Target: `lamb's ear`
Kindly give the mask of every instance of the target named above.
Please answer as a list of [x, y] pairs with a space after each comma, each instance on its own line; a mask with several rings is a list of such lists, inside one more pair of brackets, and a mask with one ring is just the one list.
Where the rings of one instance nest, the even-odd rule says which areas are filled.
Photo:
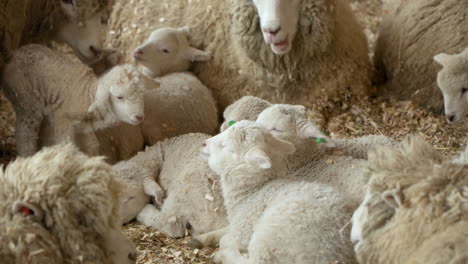
[[298, 133], [299, 137], [304, 139], [309, 138], [326, 138], [326, 136], [319, 130], [317, 126], [312, 123], [308, 121], [307, 121], [305, 125], [300, 127]]
[[436, 62], [445, 67], [451, 60], [452, 55], [449, 55], [444, 53], [440, 53], [433, 58]]
[[26, 217], [31, 216], [34, 220], [38, 221], [42, 221], [44, 218], [44, 214], [42, 210], [39, 206], [35, 205], [34, 204], [27, 201], [14, 201], [12, 209], [14, 213], [19, 213]]
[[296, 149], [293, 143], [277, 138], [273, 136], [271, 145], [274, 151], [275, 150], [277, 152], [287, 154], [291, 154], [295, 152], [296, 150]]
[[305, 113], [306, 111], [306, 107], [302, 105], [294, 105], [292, 106], [294, 110], [299, 112], [301, 113]]
[[190, 62], [201, 61], [205, 61], [209, 60], [211, 56], [209, 52], [207, 52], [191, 47], [190, 47], [185, 51], [184, 58], [186, 59], [192, 61]]
[[160, 81], [147, 76], [148, 75], [142, 74], [140, 74], [140, 78], [142, 78], [143, 82], [144, 88], [148, 90], [161, 87], [160, 86]]
[[221, 133], [228, 129], [229, 128], [228, 121], [224, 121], [221, 126], [220, 129], [220, 133]]
[[262, 150], [258, 148], [252, 148], [247, 152], [245, 156], [245, 160], [250, 164], [259, 168], [266, 169], [267, 169], [271, 168], [272, 164], [271, 160], [266, 153]]
[[387, 204], [396, 209], [402, 206], [402, 198], [401, 191], [397, 189], [391, 189], [393, 190], [388, 190], [384, 191], [381, 195], [382, 198]]
[[190, 39], [191, 37], [191, 30], [189, 26], [183, 26], [185, 27], [181, 27], [176, 30], [178, 30], [182, 33], [183, 33], [186, 38], [187, 36], [187, 39]]

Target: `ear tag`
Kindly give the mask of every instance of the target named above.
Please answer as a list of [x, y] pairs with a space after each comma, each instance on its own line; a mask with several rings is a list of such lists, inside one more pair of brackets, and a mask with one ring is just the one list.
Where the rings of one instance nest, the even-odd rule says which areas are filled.
[[316, 138], [315, 141], [317, 143], [327, 143], [326, 139], [324, 138]]
[[19, 211], [25, 216], [34, 215], [33, 211], [26, 207], [21, 207], [17, 210]]
[[228, 127], [230, 127], [236, 123], [237, 122], [232, 120], [228, 122]]

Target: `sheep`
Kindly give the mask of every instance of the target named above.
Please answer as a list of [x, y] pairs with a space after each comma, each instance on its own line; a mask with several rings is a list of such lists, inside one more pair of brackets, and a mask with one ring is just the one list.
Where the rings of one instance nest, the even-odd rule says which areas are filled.
[[46, 47], [35, 44], [30, 44], [22, 47], [16, 51], [10, 63], [5, 67], [2, 86], [6, 96], [12, 104], [16, 114], [16, 133], [17, 151], [20, 156], [26, 156], [31, 155], [38, 151], [41, 147], [71, 140], [91, 154], [96, 154], [98, 148], [91, 132], [110, 126], [120, 120], [137, 126], [144, 118], [143, 107], [143, 100], [144, 90], [157, 87], [157, 83], [137, 72], [131, 65], [124, 65], [116, 67], [98, 79], [88, 67]]
[[[218, 130], [218, 116], [216, 103], [211, 92], [199, 79], [189, 72], [182, 72], [188, 70], [192, 61], [206, 60], [211, 56], [207, 53], [196, 49], [188, 45], [189, 29], [185, 27], [176, 29], [172, 28], [163, 28], [153, 31], [147, 40], [134, 51], [135, 62], [142, 73], [160, 83], [160, 89], [146, 92], [145, 97], [145, 114], [149, 117], [136, 127], [125, 124], [99, 131], [96, 133], [100, 143], [100, 153], [108, 157], [110, 163], [128, 159], [143, 149], [146, 144], [150, 146], [163, 139], [193, 132], [212, 134]], [[166, 49], [169, 53], [164, 52]]]
[[16, 0], [3, 2], [1, 7], [0, 28], [0, 75], [3, 70], [4, 66], [9, 62], [12, 52], [21, 46], [32, 43], [46, 43], [52, 40], [56, 40], [68, 44], [83, 62], [90, 64], [97, 62], [102, 56], [101, 50], [104, 43], [104, 33], [107, 29], [107, 21], [109, 0]]
[[49, 146], [29, 158], [18, 158], [7, 166], [5, 170], [0, 169], [0, 229], [0, 258], [3, 263], [29, 263], [33, 264], [54, 263], [104, 263], [113, 264], [136, 263], [136, 251], [134, 246], [122, 233], [118, 224], [120, 184], [114, 180], [112, 168], [99, 157], [91, 158], [81, 153], [72, 144]]
[[[244, 95], [256, 95], [273, 102], [284, 101], [304, 104], [313, 102], [323, 94], [335, 94], [341, 89], [350, 88], [355, 94], [367, 94], [370, 89], [370, 73], [371, 69], [366, 38], [346, 0], [326, 0], [318, 2], [314, 0], [294, 0], [290, 2], [278, 0], [240, 1], [225, 0], [221, 1], [204, 0], [196, 1], [175, 1], [171, 0], [157, 1], [143, 0], [136, 3], [121, 0], [116, 2], [111, 15], [108, 42], [111, 46], [128, 51], [125, 56], [128, 60], [132, 55], [130, 51], [140, 43], [154, 27], [177, 26], [190, 25], [193, 33], [192, 44], [211, 53], [213, 57], [209, 62], [195, 64], [194, 71], [203, 83], [212, 90], [221, 110]], [[135, 17], [134, 12], [140, 14]]]
[[[220, 176], [224, 201], [227, 210], [229, 223], [228, 231], [221, 239], [219, 251], [215, 253], [214, 259], [215, 263], [353, 263], [352, 245], [340, 238], [339, 229], [346, 224], [347, 218], [343, 212], [344, 200], [333, 187], [322, 184], [295, 180], [284, 174], [284, 157], [294, 152], [295, 148], [292, 143], [275, 138], [266, 129], [251, 121], [240, 121], [222, 133], [206, 141], [206, 146], [202, 148], [201, 153], [208, 161], [209, 167]], [[247, 252], [247, 256], [243, 256], [240, 252]]]
[[[206, 163], [199, 155], [200, 148], [209, 135], [198, 133], [193, 133], [167, 139], [147, 148], [129, 160], [119, 162], [113, 166], [119, 180], [125, 183], [124, 195], [121, 201], [122, 224], [135, 218], [146, 226], [150, 226], [162, 232], [171, 237], [183, 237], [186, 233], [186, 226], [190, 226], [192, 233], [197, 234], [204, 233], [218, 229], [227, 225], [227, 220], [219, 183], [219, 177], [210, 170]], [[154, 204], [149, 204], [150, 198], [160, 207], [159, 211]], [[162, 201], [165, 192], [168, 196]]]
[[191, 36], [189, 27], [184, 27], [180, 28], [160, 28], [153, 31], [145, 42], [134, 50], [133, 54], [133, 58], [146, 74], [153, 78], [175, 72], [182, 72], [188, 70], [192, 62], [199, 61], [207, 61], [210, 57], [209, 53], [203, 51], [190, 46], [189, 43], [189, 39]]
[[468, 112], [468, 73], [468, 48], [466, 48], [458, 54], [450, 55], [443, 53], [434, 56], [434, 60], [443, 67], [437, 74], [437, 83], [443, 95], [445, 115], [448, 123], [453, 124], [463, 120]]
[[466, 263], [468, 259], [468, 235], [466, 231], [468, 227], [468, 167], [464, 164], [457, 164], [443, 157], [429, 144], [420, 138], [413, 136], [405, 139], [398, 147], [390, 148], [382, 148], [369, 155], [369, 165], [366, 171], [366, 175], [369, 179], [366, 198], [353, 215], [351, 238], [355, 243], [355, 252], [360, 263]]
[[464, 18], [468, 16], [468, 1], [450, 0], [443, 1], [437, 0], [418, 0], [410, 1], [400, 0], [395, 1], [381, 23], [375, 50], [374, 62], [377, 74], [375, 82], [382, 87], [380, 89], [383, 94], [390, 95], [402, 100], [410, 100], [419, 105], [430, 109], [436, 112], [443, 112], [443, 101], [437, 85], [435, 77], [439, 66], [431, 59], [437, 54], [444, 52], [455, 53], [468, 46], [468, 39], [464, 36], [468, 35], [468, 29]]

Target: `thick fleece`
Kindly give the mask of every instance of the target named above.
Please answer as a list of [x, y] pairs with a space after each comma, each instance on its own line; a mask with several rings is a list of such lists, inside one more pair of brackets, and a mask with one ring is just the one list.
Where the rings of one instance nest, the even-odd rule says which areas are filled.
[[351, 10], [347, 0], [302, 0], [299, 8], [300, 12], [296, 35], [292, 43], [292, 49], [285, 55], [276, 55], [264, 41], [256, 7], [251, 0], [232, 1], [228, 0], [215, 1], [209, 0], [192, 1], [180, 0], [167, 0], [159, 1], [143, 0], [136, 3], [124, 0], [120, 0], [115, 3], [111, 17], [109, 40], [111, 46], [126, 50], [128, 60], [130, 51], [139, 45], [154, 28], [190, 26], [192, 33], [191, 44], [212, 54], [212, 60], [194, 65], [194, 71], [203, 83], [212, 90], [221, 110], [244, 95], [255, 95], [274, 102], [311, 103], [322, 94], [333, 94], [342, 89], [349, 89], [356, 94], [365, 94], [369, 91], [371, 67], [368, 56], [368, 49], [365, 36]]
[[453, 163], [450, 159], [443, 158], [432, 146], [419, 137], [409, 137], [396, 148], [383, 148], [378, 150], [369, 157], [369, 164], [366, 175], [370, 178], [366, 199], [353, 216], [352, 238], [357, 242], [355, 249], [360, 263], [466, 263], [468, 259], [468, 198], [468, 169], [466, 165]]
[[90, 158], [80, 152], [70, 144], [46, 148], [29, 158], [19, 158], [9, 164], [5, 170], [0, 169], [0, 229], [0, 258], [3, 263], [29, 263], [33, 264], [56, 263], [69, 263], [73, 264], [86, 263], [121, 264], [136, 263], [136, 252], [134, 246], [122, 233], [118, 222], [120, 185], [114, 179], [114, 174], [110, 166], [103, 162], [101, 158]]
[[459, 52], [468, 46], [468, 27], [466, 21], [468, 14], [468, 2], [456, 0], [396, 0], [391, 6], [390, 10], [381, 23], [375, 51], [374, 62], [377, 74], [377, 84], [383, 84], [380, 88], [381, 92], [395, 97], [402, 100], [409, 100], [438, 112], [443, 112], [443, 100], [436, 82], [436, 77], [439, 66], [431, 58], [442, 52], [454, 53]]

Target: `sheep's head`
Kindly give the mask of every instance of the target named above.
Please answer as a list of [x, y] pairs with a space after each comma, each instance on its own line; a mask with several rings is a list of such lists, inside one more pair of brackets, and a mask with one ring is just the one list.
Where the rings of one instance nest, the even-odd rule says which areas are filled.
[[207, 140], [201, 151], [202, 156], [206, 158], [211, 169], [217, 174], [222, 175], [227, 168], [238, 165], [247, 166], [255, 170], [259, 170], [270, 169], [274, 164], [275, 159], [285, 154], [292, 154], [295, 150], [294, 144], [274, 137], [261, 126], [252, 121], [248, 121], [244, 120], [237, 123], [225, 131]]
[[295, 142], [302, 142], [302, 139], [309, 139], [326, 138], [326, 136], [320, 131], [318, 127], [307, 119], [305, 106], [300, 105], [276, 104], [262, 111], [255, 122], [263, 126], [272, 133], [276, 137]]
[[132, 65], [127, 64], [123, 65], [119, 65], [113, 68], [108, 72], [99, 80], [98, 87], [96, 94], [96, 100], [90, 107], [88, 112], [92, 112], [96, 109], [101, 109], [109, 106], [117, 121], [125, 122], [131, 124], [136, 125], [144, 120], [144, 94], [147, 89], [153, 89], [159, 87], [159, 83], [140, 73]]
[[[2, 238], [7, 237], [12, 242], [10, 246], [19, 259], [23, 256], [29, 256], [27, 263], [135, 263], [136, 254], [134, 246], [121, 232], [118, 219], [120, 185], [115, 181], [112, 168], [100, 158], [90, 158], [80, 152], [72, 144], [48, 147], [28, 158], [20, 158], [9, 164], [5, 171], [0, 170], [0, 197], [2, 201], [0, 208], [2, 214], [1, 225], [7, 227], [6, 231], [0, 228]], [[47, 256], [51, 257], [45, 262]]]
[[255, 121], [260, 113], [271, 105], [269, 102], [260, 98], [252, 96], [244, 96], [227, 107], [223, 113], [224, 121], [220, 128], [220, 132], [225, 131], [229, 126], [229, 122], [232, 121], [239, 122], [237, 121], [246, 120]]
[[455, 164], [450, 161], [444, 161], [434, 148], [419, 138], [414, 137], [403, 141], [399, 148], [382, 148], [369, 155], [369, 166], [367, 173], [370, 177], [364, 201], [355, 212], [352, 219], [353, 224], [350, 238], [356, 243], [355, 250], [360, 263], [407, 263], [410, 256], [432, 236], [444, 232], [446, 228], [463, 219], [468, 219], [468, 166]]
[[210, 57], [209, 53], [203, 51], [190, 46], [189, 42], [190, 32], [188, 27], [184, 27], [182, 28], [161, 28], [153, 31], [145, 42], [134, 50], [133, 56], [136, 62], [146, 68], [149, 76], [154, 77], [160, 76], [168, 73], [186, 71], [188, 70], [192, 62], [199, 61], [207, 61]]
[[107, 30], [107, 19], [108, 15], [106, 10], [107, 0], [55, 0], [60, 2], [60, 7], [63, 19], [56, 22], [56, 38], [60, 41], [67, 43], [84, 63], [88, 64], [92, 64], [100, 60], [103, 54], [102, 50], [104, 41], [105, 34]]
[[443, 94], [444, 100], [445, 113], [447, 121], [452, 124], [464, 119], [468, 112], [468, 48], [459, 54], [450, 55], [442, 53], [435, 56], [433, 59], [444, 67], [440, 70], [437, 76], [437, 83]]

